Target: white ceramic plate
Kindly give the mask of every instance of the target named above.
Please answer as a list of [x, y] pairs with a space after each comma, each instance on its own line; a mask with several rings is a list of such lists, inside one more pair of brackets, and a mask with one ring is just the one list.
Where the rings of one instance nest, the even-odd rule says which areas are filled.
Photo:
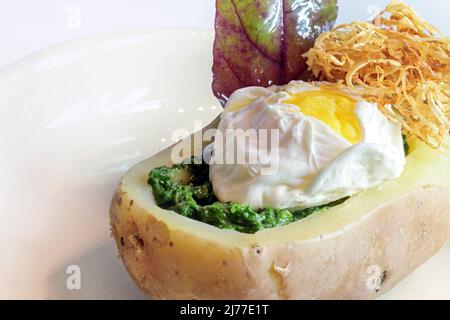
[[[134, 164], [167, 146], [179, 137], [205, 125], [221, 111], [219, 105], [211, 94], [212, 32], [203, 30], [174, 30], [119, 33], [88, 38], [44, 50], [0, 71], [0, 298], [101, 298], [144, 298], [125, 271], [109, 236], [108, 217], [109, 204], [114, 188], [122, 173]], [[384, 297], [389, 298], [450, 298], [450, 243], [443, 250]], [[81, 290], [69, 290], [66, 285], [68, 266], [77, 265], [81, 271]]]

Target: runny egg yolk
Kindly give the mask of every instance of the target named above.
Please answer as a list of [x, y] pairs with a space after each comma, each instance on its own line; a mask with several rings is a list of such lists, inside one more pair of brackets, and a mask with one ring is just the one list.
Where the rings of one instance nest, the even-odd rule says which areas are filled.
[[294, 95], [284, 103], [294, 104], [299, 108], [302, 113], [306, 115], [322, 121], [332, 128], [334, 132], [344, 138], [351, 143], [355, 144], [359, 142], [361, 138], [361, 130], [359, 121], [356, 115], [355, 110], [357, 104], [356, 100], [342, 93], [323, 90], [317, 90], [313, 91], [307, 91]]

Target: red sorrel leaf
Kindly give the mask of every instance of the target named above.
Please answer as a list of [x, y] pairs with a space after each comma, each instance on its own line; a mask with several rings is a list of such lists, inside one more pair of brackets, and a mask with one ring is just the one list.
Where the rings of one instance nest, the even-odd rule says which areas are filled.
[[294, 79], [301, 79], [307, 68], [305, 60], [302, 55], [312, 47], [316, 38], [322, 33], [330, 30], [334, 24], [337, 16], [337, 0], [216, 0], [216, 21], [215, 25], [216, 35], [214, 46], [213, 87], [214, 93], [223, 105], [232, 93], [237, 89], [249, 86], [269, 86], [273, 84], [282, 85]]

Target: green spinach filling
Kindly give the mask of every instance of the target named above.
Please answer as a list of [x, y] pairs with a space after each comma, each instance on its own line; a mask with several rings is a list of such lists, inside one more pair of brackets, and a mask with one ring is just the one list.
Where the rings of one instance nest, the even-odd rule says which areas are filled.
[[265, 229], [286, 225], [306, 217], [317, 211], [325, 209], [339, 204], [346, 200], [347, 198], [325, 205], [303, 209], [289, 209], [267, 208], [255, 210], [244, 204], [232, 203], [222, 203], [215, 197], [209, 177], [209, 166], [205, 163], [199, 164], [187, 163], [175, 165], [171, 167], [163, 166], [154, 169], [150, 172], [148, 182], [152, 187], [155, 200], [158, 206], [165, 209], [174, 211], [183, 216], [196, 220], [224, 229], [230, 229], [245, 233], [253, 233]]

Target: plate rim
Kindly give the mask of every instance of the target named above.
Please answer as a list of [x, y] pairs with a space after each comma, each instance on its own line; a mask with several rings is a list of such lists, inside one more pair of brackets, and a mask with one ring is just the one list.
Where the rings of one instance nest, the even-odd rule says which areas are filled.
[[184, 28], [174, 27], [172, 28], [139, 28], [127, 30], [121, 30], [104, 32], [78, 37], [65, 41], [49, 45], [20, 57], [13, 61], [1, 67], [0, 68], [0, 81], [7, 77], [10, 72], [18, 73], [21, 69], [25, 69], [36, 63], [38, 61], [44, 56], [52, 52], [68, 50], [72, 47], [87, 45], [89, 42], [104, 43], [110, 41], [115, 41], [128, 38], [131, 36], [145, 36], [145, 35], [170, 33], [173, 34], [178, 33], [180, 34], [187, 33], [191, 34], [196, 33], [209, 33], [212, 37], [214, 34], [214, 28], [204, 28], [200, 27], [196, 28]]

